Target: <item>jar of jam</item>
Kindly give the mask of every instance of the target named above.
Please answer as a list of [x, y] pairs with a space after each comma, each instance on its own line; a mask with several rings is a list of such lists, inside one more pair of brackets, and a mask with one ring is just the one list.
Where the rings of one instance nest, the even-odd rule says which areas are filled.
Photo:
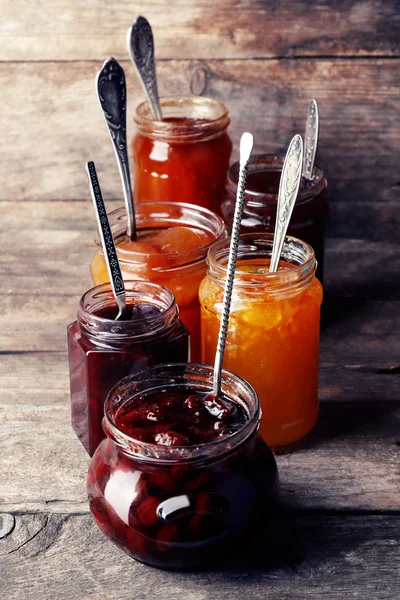
[[100, 444], [91, 461], [88, 476], [88, 493], [91, 512], [103, 533], [135, 559], [160, 568], [185, 569], [208, 566], [224, 556], [246, 535], [253, 536], [272, 514], [277, 480], [277, 469], [273, 454], [257, 434], [260, 412], [259, 401], [253, 388], [238, 376], [223, 371], [221, 399], [212, 395], [212, 367], [193, 364], [156, 366], [135, 376], [126, 378], [116, 385], [107, 397], [103, 425], [107, 438]]
[[[263, 415], [260, 426], [260, 434], [270, 446], [275, 447], [292, 443], [306, 435], [315, 424], [319, 411], [318, 388], [318, 376], [320, 309], [322, 298], [322, 286], [315, 277], [316, 263], [313, 249], [304, 242], [292, 237], [286, 237], [277, 273], [268, 273], [273, 241], [273, 235], [252, 233], [240, 235], [238, 258], [234, 281], [232, 301], [223, 367], [247, 379], [254, 387], [260, 399]], [[213, 365], [223, 303], [223, 294], [229, 250], [229, 239], [213, 245], [208, 254], [208, 274], [200, 285], [202, 362]]]
[[[249, 162], [241, 229], [241, 233], [266, 232], [274, 233], [278, 194], [281, 172], [285, 156], [265, 155], [253, 155]], [[312, 180], [302, 178], [299, 193], [293, 211], [288, 230], [289, 234], [305, 241], [314, 249], [318, 264], [317, 269], [317, 276], [322, 282], [324, 255], [324, 225], [328, 210], [328, 205], [325, 193], [327, 186], [327, 181], [322, 170], [314, 165]], [[221, 207], [222, 214], [228, 226], [232, 227], [239, 170], [239, 163], [235, 162], [229, 169], [226, 184], [225, 197]]]
[[72, 424], [76, 434], [89, 454], [93, 453], [104, 436], [101, 424], [104, 412], [104, 402], [108, 393], [115, 383], [125, 376], [141, 371], [147, 367], [165, 362], [181, 362], [188, 358], [189, 335], [183, 324], [179, 321], [177, 305], [171, 292], [159, 285], [153, 283], [137, 281], [127, 281], [126, 286], [127, 306], [132, 309], [129, 320], [114, 320], [118, 313], [118, 308], [109, 284], [99, 285], [86, 292], [81, 298], [76, 321], [68, 327], [68, 339]]
[[[135, 243], [126, 239], [126, 215], [124, 207], [110, 213], [109, 218], [124, 279], [135, 279], [151, 281], [164, 285], [174, 293], [180, 312], [180, 318], [188, 329], [191, 337], [191, 358], [193, 362], [200, 362], [200, 309], [198, 297], [198, 287], [206, 271], [206, 261], [207, 251], [213, 242], [226, 237], [225, 225], [221, 217], [204, 208], [180, 203], [158, 203], [137, 204], [135, 211], [138, 239]], [[98, 284], [110, 281], [102, 249], [98, 243], [99, 249], [92, 262], [91, 272], [94, 283]]]
[[194, 204], [219, 213], [232, 147], [232, 143], [227, 131], [230, 120], [226, 107], [220, 102], [210, 98], [193, 96], [180, 98], [176, 97], [161, 99], [163, 121], [154, 121], [148, 103], [144, 102], [137, 107], [135, 117], [137, 132], [132, 143], [134, 166], [135, 203], [140, 203], [152, 201], [174, 201]]

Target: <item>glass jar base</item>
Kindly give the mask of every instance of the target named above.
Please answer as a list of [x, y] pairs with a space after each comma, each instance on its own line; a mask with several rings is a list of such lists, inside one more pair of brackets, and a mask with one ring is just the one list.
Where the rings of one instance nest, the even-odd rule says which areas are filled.
[[312, 430], [316, 423], [319, 415], [319, 403], [314, 411], [305, 418], [290, 424], [283, 424], [265, 423], [261, 422], [259, 433], [268, 446], [273, 449], [292, 444], [300, 440], [308, 434]]

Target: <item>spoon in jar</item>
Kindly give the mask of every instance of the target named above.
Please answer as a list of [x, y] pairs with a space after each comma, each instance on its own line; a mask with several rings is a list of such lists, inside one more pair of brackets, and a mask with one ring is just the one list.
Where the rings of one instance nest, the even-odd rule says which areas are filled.
[[127, 307], [126, 300], [125, 288], [117, 254], [113, 237], [97, 176], [94, 162], [85, 163], [91, 195], [95, 209], [98, 226], [105, 260], [110, 280], [112, 290], [119, 310], [115, 320], [128, 320], [132, 315], [132, 307]]
[[276, 219], [272, 251], [269, 272], [271, 273], [277, 271], [282, 250], [286, 234], [300, 185], [303, 159], [303, 141], [300, 135], [296, 134], [293, 138], [290, 143], [287, 151], [281, 174], [279, 187]]
[[154, 121], [163, 121], [158, 92], [154, 52], [154, 39], [150, 23], [143, 16], [139, 16], [127, 33], [127, 46], [132, 62], [136, 69], [139, 79], [148, 101]]
[[218, 397], [221, 396], [221, 385], [222, 365], [226, 342], [233, 286], [239, 241], [240, 230], [243, 208], [248, 165], [253, 146], [253, 137], [251, 133], [245, 131], [241, 138], [240, 144], [239, 177], [237, 189], [235, 210], [228, 261], [226, 281], [224, 290], [223, 305], [218, 338], [214, 367], [213, 378], [213, 395]]
[[97, 75], [96, 80], [96, 88], [98, 97], [110, 134], [118, 164], [121, 179], [128, 222], [127, 225], [127, 235], [130, 241], [136, 241], [136, 229], [134, 209], [134, 201], [131, 183], [127, 148], [126, 125], [126, 89], [125, 74], [121, 65], [112, 57], [105, 61], [102, 68]]
[[302, 172], [303, 177], [308, 180], [311, 180], [313, 176], [313, 170], [318, 140], [319, 122], [318, 106], [316, 100], [312, 99], [309, 106], [309, 110], [306, 125], [304, 144], [304, 152]]

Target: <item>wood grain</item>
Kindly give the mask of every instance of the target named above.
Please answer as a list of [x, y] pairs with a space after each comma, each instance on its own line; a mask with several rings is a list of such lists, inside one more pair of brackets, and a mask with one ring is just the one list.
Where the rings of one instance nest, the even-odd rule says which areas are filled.
[[298, 517], [282, 514], [264, 535], [257, 538], [237, 555], [211, 571], [195, 573], [165, 572], [150, 568], [133, 560], [104, 538], [89, 515], [59, 515], [17, 515], [14, 531], [0, 542], [2, 570], [0, 590], [8, 600], [53, 600], [57, 598], [72, 600], [147, 600], [155, 598], [169, 598], [173, 600], [207, 600], [211, 598], [239, 600], [243, 598], [247, 600], [302, 600], [306, 598], [334, 600], [356, 599], [397, 600], [400, 583], [400, 559], [399, 544], [400, 518], [396, 516], [350, 516], [346, 517], [313, 515]]
[[366, 56], [399, 55], [399, 15], [394, 0], [364, 0], [357, 2], [328, 0], [311, 3], [304, 0], [293, 2], [275, 2], [244, 0], [225, 0], [216, 3], [212, 0], [180, 0], [168, 4], [160, 0], [150, 0], [132, 3], [127, 0], [115, 0], [111, 5], [104, 0], [49, 1], [42, 0], [33, 5], [24, 1], [21, 19], [21, 2], [7, 0], [3, 2], [0, 36], [7, 41], [0, 48], [0, 60], [101, 60], [112, 54], [118, 59], [126, 57], [125, 38], [127, 30], [135, 17], [142, 13], [150, 20], [154, 31], [157, 59], [184, 58], [254, 58], [288, 56]]
[[[331, 233], [351, 235], [351, 220], [356, 222], [354, 229], [359, 236], [385, 240], [389, 229], [391, 239], [398, 240], [398, 230], [393, 219], [400, 193], [396, 171], [396, 152], [400, 142], [399, 114], [400, 110], [399, 60], [304, 60], [278, 61], [210, 61], [203, 64], [208, 71], [206, 93], [227, 103], [232, 116], [231, 134], [236, 146], [243, 129], [253, 130], [256, 139], [255, 152], [283, 151], [294, 133], [303, 131], [309, 98], [315, 97], [320, 104], [321, 130], [317, 161], [325, 168], [329, 182], [329, 196], [334, 207]], [[46, 200], [81, 200], [89, 197], [83, 165], [89, 159], [95, 160], [106, 199], [121, 198], [120, 182], [111, 144], [94, 91], [94, 76], [101, 63], [66, 63], [32, 63], [19, 65], [16, 80], [12, 64], [0, 63], [0, 75], [5, 103], [10, 109], [0, 117], [5, 152], [0, 165], [1, 188], [0, 197], [1, 201]], [[193, 64], [189, 61], [168, 61], [160, 65], [159, 72], [162, 94], [188, 94]], [[142, 98], [135, 75], [127, 62], [126, 66], [131, 102], [128, 109], [132, 117], [133, 106]], [[359, 220], [356, 211], [365, 202], [372, 208]], [[352, 211], [346, 205], [341, 213], [341, 205], [352, 202]]]

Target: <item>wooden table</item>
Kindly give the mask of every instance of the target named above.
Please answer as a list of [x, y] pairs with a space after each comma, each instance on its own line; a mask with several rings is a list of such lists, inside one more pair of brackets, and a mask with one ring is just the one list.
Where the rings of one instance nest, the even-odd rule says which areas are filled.
[[[0, 421], [0, 557], [0, 590], [6, 599], [62, 600], [221, 599], [252, 599], [358, 598], [373, 600], [400, 598], [400, 414], [399, 392], [400, 370], [400, 295], [398, 245], [358, 240], [328, 239], [320, 379], [321, 417], [315, 429], [304, 441], [277, 456], [281, 479], [282, 512], [276, 519], [270, 537], [252, 541], [234, 561], [207, 573], [185, 574], [158, 571], [133, 561], [102, 536], [88, 512], [84, 483], [89, 459], [70, 427], [68, 367], [66, 348], [66, 325], [74, 319], [80, 294], [91, 285], [88, 267], [93, 252], [94, 220], [90, 202], [47, 202], [11, 204], [3, 212], [2, 266], [4, 272], [0, 319], [1, 370]], [[23, 238], [18, 234], [23, 210], [30, 221]]]

